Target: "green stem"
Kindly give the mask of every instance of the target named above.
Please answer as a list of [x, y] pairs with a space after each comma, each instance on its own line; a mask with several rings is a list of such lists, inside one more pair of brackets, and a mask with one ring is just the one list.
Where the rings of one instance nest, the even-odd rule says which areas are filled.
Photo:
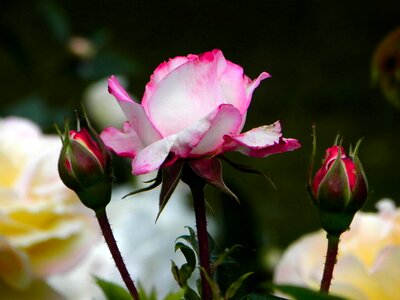
[[101, 209], [95, 210], [97, 219], [104, 237], [116, 265], [127, 288], [129, 292], [134, 300], [139, 300], [139, 295], [133, 281], [130, 276], [122, 257], [118, 247], [108, 220], [105, 208]]
[[339, 242], [340, 240], [340, 235], [337, 235], [327, 234], [328, 244], [326, 257], [324, 269], [323, 276], [321, 281], [320, 292], [328, 294], [332, 279], [333, 275], [334, 266], [335, 266], [337, 259]]

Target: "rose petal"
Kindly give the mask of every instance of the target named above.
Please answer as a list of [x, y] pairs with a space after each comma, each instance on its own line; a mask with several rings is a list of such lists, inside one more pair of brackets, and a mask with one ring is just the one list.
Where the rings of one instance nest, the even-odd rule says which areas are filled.
[[225, 63], [223, 72], [221, 72], [220, 81], [220, 85], [226, 100], [228, 104], [229, 103], [236, 107], [241, 113], [241, 114], [245, 114], [250, 101], [247, 97], [246, 92], [246, 82], [248, 79], [243, 73], [243, 68], [231, 62], [227, 61], [223, 58]]
[[222, 151], [221, 146], [224, 142], [224, 135], [235, 135], [238, 131], [239, 127], [241, 123], [242, 117], [240, 113], [236, 108], [231, 105], [221, 105], [219, 109], [220, 109], [218, 114], [213, 121], [210, 129], [205, 135], [197, 146], [192, 150], [191, 155], [203, 155], [208, 154], [214, 152], [218, 152]]
[[[254, 90], [257, 88], [261, 81], [267, 78], [271, 77], [271, 75], [270, 74], [266, 72], [262, 72], [257, 78], [252, 81], [248, 83], [248, 85], [246, 89], [246, 93], [248, 100], [249, 104]], [[247, 106], [246, 109], [247, 111]]]
[[400, 246], [390, 246], [392, 247], [387, 247], [379, 253], [374, 266], [371, 270], [375, 281], [378, 282], [384, 291], [384, 293], [388, 299], [396, 299], [399, 294], [399, 288], [397, 284], [398, 280], [396, 279], [400, 278]]
[[197, 55], [188, 55], [188, 57], [179, 56], [171, 59], [166, 62], [161, 63], [154, 71], [150, 78], [150, 80], [146, 86], [145, 89], [141, 104], [144, 108], [147, 114], [148, 114], [147, 106], [148, 108], [148, 102], [153, 94], [158, 85], [158, 83], [168, 75], [172, 71], [181, 65], [189, 60], [193, 60], [193, 59], [197, 58]]
[[118, 129], [111, 127], [105, 129], [100, 135], [101, 139], [102, 139], [106, 146], [113, 150], [116, 154], [123, 157], [134, 158], [137, 152], [144, 148], [142, 143], [134, 130], [133, 130], [128, 122], [126, 122], [122, 131]]
[[23, 289], [27, 288], [32, 281], [34, 276], [31, 268], [28, 256], [24, 253], [15, 249], [8, 243], [6, 239], [0, 236], [0, 278], [9, 285], [17, 289]]
[[146, 104], [146, 110], [151, 121], [163, 136], [172, 135], [190, 126], [195, 122], [206, 116], [221, 104], [227, 103], [225, 97], [218, 80], [218, 69], [221, 68], [220, 62], [213, 57], [220, 52], [209, 52], [198, 57], [179, 66], [172, 72], [167, 75], [158, 85], [151, 97]]
[[161, 134], [156, 130], [146, 114], [142, 106], [131, 99], [125, 90], [120, 84], [115, 76], [111, 76], [108, 81], [109, 87], [109, 91], [117, 100], [127, 118], [130, 123], [132, 128], [137, 134], [143, 144], [146, 145], [150, 144], [162, 138]]
[[[159, 168], [165, 160], [170, 152], [174, 153], [175, 156], [184, 158], [190, 155], [192, 150], [201, 142], [203, 138], [207, 137], [204, 147], [206, 150], [205, 146], [216, 145], [212, 143], [218, 137], [220, 126], [224, 125], [221, 116], [231, 113], [232, 114], [237, 110], [232, 107], [232, 105], [221, 105], [208, 115], [191, 126], [173, 135], [169, 136], [150, 145], [138, 153], [134, 160], [132, 162], [132, 173], [135, 175], [144, 174], [155, 170]], [[214, 132], [213, 134], [212, 131], [208, 137], [208, 133], [211, 129], [212, 127]], [[215, 127], [211, 126], [215, 123]], [[215, 122], [214, 120], [219, 120]]]
[[231, 136], [225, 135], [225, 143], [222, 148], [226, 151], [237, 151], [249, 156], [258, 157], [265, 157], [269, 155], [294, 150], [300, 148], [300, 143], [294, 139], [286, 139], [281, 137], [281, 127], [279, 122], [275, 122], [274, 124], [267, 126], [262, 126], [236, 136]]

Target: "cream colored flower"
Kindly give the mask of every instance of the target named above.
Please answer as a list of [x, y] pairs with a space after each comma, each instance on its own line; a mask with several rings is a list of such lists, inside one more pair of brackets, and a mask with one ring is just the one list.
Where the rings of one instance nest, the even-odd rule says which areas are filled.
[[[396, 209], [392, 201], [386, 199], [380, 201], [377, 205], [379, 213], [357, 213], [352, 224], [351, 229], [342, 235], [339, 247], [339, 257], [334, 271], [332, 284], [330, 292], [352, 299], [360, 300], [365, 299], [374, 300], [399, 299], [400, 291], [400, 209]], [[322, 275], [327, 241], [323, 230], [304, 236], [290, 246], [286, 251], [277, 266], [274, 278], [275, 283], [293, 284], [318, 289]]]
[[42, 134], [36, 125], [27, 120], [18, 118], [0, 119], [0, 286], [8, 286], [19, 291], [30, 288], [31, 284], [49, 275], [65, 271], [77, 263], [91, 243], [99, 236], [93, 218], [78, 200], [72, 191], [65, 187], [59, 178], [57, 168], [57, 162], [62, 143], [57, 136]]

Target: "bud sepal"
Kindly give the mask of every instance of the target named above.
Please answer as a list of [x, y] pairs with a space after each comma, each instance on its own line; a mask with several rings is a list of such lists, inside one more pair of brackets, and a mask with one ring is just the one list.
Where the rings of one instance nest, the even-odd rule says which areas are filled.
[[354, 151], [350, 150], [350, 155], [347, 157], [344, 149], [341, 145], [335, 145], [327, 149], [325, 158], [322, 166], [315, 175], [309, 190], [314, 203], [319, 208], [320, 217], [322, 228], [331, 234], [340, 234], [348, 229], [355, 214], [365, 203], [368, 193], [368, 187], [367, 180], [360, 161], [357, 154], [360, 143], [360, 140], [356, 146]]
[[79, 118], [77, 124], [77, 130], [70, 130], [68, 122], [65, 125], [64, 133], [61, 137], [63, 146], [62, 147], [58, 163], [58, 168], [60, 177], [66, 186], [73, 190], [78, 196], [84, 205], [94, 210], [104, 208], [109, 202], [111, 198], [112, 177], [111, 158], [111, 154], [102, 141], [96, 132], [85, 117], [84, 121], [86, 126], [81, 128]]

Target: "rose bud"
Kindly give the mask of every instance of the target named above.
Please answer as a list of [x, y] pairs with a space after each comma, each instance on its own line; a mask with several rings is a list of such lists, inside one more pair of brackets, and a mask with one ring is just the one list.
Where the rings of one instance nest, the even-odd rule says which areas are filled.
[[357, 155], [358, 143], [354, 152], [352, 152], [348, 158], [342, 146], [333, 146], [326, 151], [326, 156], [323, 162], [323, 166], [318, 170], [312, 182], [311, 195], [316, 205], [319, 209], [322, 227], [329, 233], [340, 234], [348, 229], [355, 213], [362, 207], [368, 194], [368, 187], [367, 180], [360, 162]]
[[112, 177], [111, 160], [111, 155], [97, 133], [89, 125], [88, 129], [80, 127], [78, 122], [78, 131], [70, 130], [66, 123], [64, 136], [62, 138], [63, 145], [59, 159], [58, 168], [60, 176], [65, 185], [76, 192], [82, 203], [86, 206], [94, 210], [103, 208], [109, 203], [111, 196]]

